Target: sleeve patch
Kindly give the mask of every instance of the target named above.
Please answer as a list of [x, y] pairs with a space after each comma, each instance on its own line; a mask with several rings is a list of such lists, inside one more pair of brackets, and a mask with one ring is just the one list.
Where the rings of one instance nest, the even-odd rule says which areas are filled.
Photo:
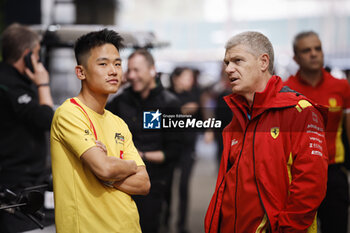
[[309, 101], [305, 100], [300, 100], [296, 106], [295, 107], [298, 111], [299, 112], [300, 112], [304, 109], [310, 106], [312, 106], [312, 105]]
[[24, 95], [19, 96], [17, 100], [18, 103], [21, 104], [28, 104], [32, 99], [32, 97], [27, 94], [22, 94]]

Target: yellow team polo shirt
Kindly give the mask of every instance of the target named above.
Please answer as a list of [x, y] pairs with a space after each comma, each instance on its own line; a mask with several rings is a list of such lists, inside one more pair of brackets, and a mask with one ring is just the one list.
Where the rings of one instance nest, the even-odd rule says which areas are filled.
[[[139, 217], [136, 205], [131, 196], [114, 188], [108, 187], [102, 184], [86, 165], [82, 163], [80, 156], [91, 147], [95, 146], [94, 127], [97, 135], [97, 139], [106, 145], [108, 156], [122, 157], [127, 160], [134, 160], [138, 166], [144, 165], [133, 143], [131, 134], [125, 122], [120, 118], [105, 110], [103, 115], [97, 113], [90, 109], [79, 101], [79, 99], [73, 98], [86, 111], [87, 116], [81, 108], [67, 100], [56, 110], [51, 127], [51, 149], [53, 178], [55, 205], [55, 217], [57, 233], [106, 233], [119, 232], [126, 233], [141, 232], [139, 221]], [[93, 126], [92, 128], [89, 117]]]

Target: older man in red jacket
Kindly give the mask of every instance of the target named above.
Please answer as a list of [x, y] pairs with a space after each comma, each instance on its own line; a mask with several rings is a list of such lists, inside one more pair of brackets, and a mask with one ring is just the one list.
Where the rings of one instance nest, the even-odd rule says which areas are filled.
[[223, 232], [308, 232], [317, 231], [316, 224], [316, 211], [325, 195], [327, 176], [327, 151], [324, 130], [326, 110], [314, 104], [305, 97], [285, 87], [280, 77], [272, 75], [274, 55], [271, 43], [263, 34], [256, 32], [245, 32], [235, 36], [228, 41], [224, 60], [226, 71], [232, 87], [233, 94], [225, 97], [226, 102], [233, 112], [234, 116], [231, 122], [223, 131], [224, 149], [215, 191], [209, 206], [205, 220], [205, 229], [206, 233]]

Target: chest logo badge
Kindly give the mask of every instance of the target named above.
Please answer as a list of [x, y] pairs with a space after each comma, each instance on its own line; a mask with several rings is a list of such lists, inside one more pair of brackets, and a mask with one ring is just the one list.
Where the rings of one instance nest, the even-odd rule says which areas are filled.
[[279, 131], [280, 133], [279, 127], [273, 127], [272, 129], [271, 127], [270, 133], [273, 139], [276, 139], [279, 135]]
[[115, 133], [115, 138], [114, 136], [116, 143], [118, 143], [123, 144], [125, 139], [124, 140], [124, 136], [120, 133]]
[[17, 102], [20, 104], [28, 104], [32, 99], [32, 97], [27, 94], [25, 94], [21, 95], [19, 98], [18, 96]]
[[332, 112], [337, 112], [341, 110], [341, 106], [338, 106], [338, 104], [336, 98], [329, 98], [329, 111]]
[[329, 101], [329, 106], [332, 107], [336, 107], [337, 106], [337, 102], [335, 98], [330, 98]]
[[238, 142], [238, 140], [237, 139], [233, 139], [231, 142], [231, 146], [233, 146], [237, 144]]

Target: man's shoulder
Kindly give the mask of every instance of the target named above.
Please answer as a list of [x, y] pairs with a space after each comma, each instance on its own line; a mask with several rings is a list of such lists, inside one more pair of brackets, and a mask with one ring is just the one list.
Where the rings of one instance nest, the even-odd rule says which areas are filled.
[[177, 96], [168, 90], [167, 89], [163, 89], [160, 93], [159, 97], [161, 97], [167, 105], [168, 104], [180, 104], [180, 102]]
[[287, 86], [292, 85], [296, 85], [298, 82], [296, 75], [291, 75], [282, 83], [285, 83], [283, 84]]
[[350, 94], [350, 85], [347, 79], [340, 79], [333, 76], [329, 73], [325, 71], [324, 72], [325, 81], [322, 84], [322, 95], [332, 97], [336, 95], [340, 96], [342, 98], [348, 99]]
[[22, 79], [20, 75], [16, 70], [14, 67], [5, 63], [1, 62], [0, 65], [0, 84], [3, 85], [13, 88], [13, 87], [18, 85], [24, 83], [24, 79]]
[[128, 87], [121, 91], [123, 92], [117, 95], [112, 99], [111, 100], [107, 105], [114, 104], [121, 102], [127, 103], [132, 102], [131, 100], [135, 98], [131, 97], [134, 95], [132, 91], [131, 87]]
[[110, 119], [117, 122], [122, 125], [126, 125], [125, 121], [120, 117], [116, 114], [115, 114], [109, 110], [107, 109], [105, 109], [105, 113], [106, 117], [104, 118], [109, 119]]
[[308, 99], [300, 93], [294, 90], [288, 86], [283, 86], [278, 92], [275, 97], [273, 102], [276, 107], [286, 108], [285, 107], [289, 106], [293, 107], [293, 106], [297, 105], [298, 102], [303, 99]]
[[66, 99], [55, 111], [55, 116], [64, 116], [72, 114], [75, 114], [81, 112], [78, 108], [78, 107], [71, 103], [70, 100], [71, 99]]
[[286, 85], [284, 86], [283, 86], [279, 92], [280, 93], [287, 93], [287, 94], [292, 96], [296, 98], [297, 99], [302, 98], [300, 97], [302, 94], [294, 90], [287, 85]]
[[139, 105], [138, 101], [133, 94], [132, 94], [130, 89], [128, 88], [126, 89], [124, 89], [122, 93], [116, 96], [110, 101], [107, 104], [105, 108], [114, 114], [118, 116], [120, 114], [122, 115], [130, 113], [129, 112], [129, 110], [137, 108], [138, 104]]
[[132, 95], [133, 95], [133, 91], [131, 86], [124, 88], [121, 93], [116, 96], [115, 99], [128, 97]]
[[279, 93], [286, 95], [283, 97], [289, 100], [290, 104], [290, 108], [287, 108], [287, 112], [288, 118], [292, 117], [295, 121], [298, 117], [308, 117], [311, 113], [311, 115], [318, 114], [325, 120], [327, 119], [327, 112], [328, 112], [327, 108], [317, 104], [305, 96], [293, 90], [288, 90], [288, 87], [286, 87], [287, 92], [281, 92]]
[[349, 83], [347, 79], [343, 79], [337, 78], [332, 75], [329, 73], [326, 74], [328, 75], [325, 75], [327, 79], [328, 83], [334, 84], [333, 85], [338, 87], [345, 86], [349, 86]]
[[311, 100], [302, 94], [292, 89], [288, 86], [284, 86], [279, 92], [279, 95], [280, 99], [284, 100], [287, 102], [289, 102], [292, 107], [294, 106], [297, 108], [299, 106], [303, 109], [309, 107], [315, 106], [316, 104]]
[[[1, 75], [4, 75], [5, 73], [5, 75], [9, 74], [13, 75], [11, 74], [15, 74], [15, 69], [10, 65], [3, 62], [0, 62], [0, 71]], [[3, 76], [1, 78], [2, 80]]]
[[324, 107], [314, 102], [313, 101], [302, 94], [294, 90], [287, 86], [284, 86], [279, 92], [277, 98], [287, 106], [288, 105], [292, 111], [296, 113], [317, 111], [318, 112], [323, 116], [327, 115], [327, 109]]

